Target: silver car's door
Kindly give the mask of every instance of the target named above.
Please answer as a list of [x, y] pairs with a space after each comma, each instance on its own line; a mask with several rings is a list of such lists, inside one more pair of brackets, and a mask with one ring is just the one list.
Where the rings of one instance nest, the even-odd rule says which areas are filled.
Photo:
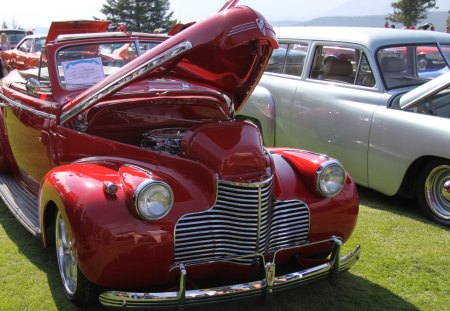
[[[284, 124], [289, 135], [276, 131], [276, 144], [300, 147], [333, 156], [342, 162], [355, 181], [363, 185], [367, 185], [368, 181], [367, 167], [369, 138], [374, 110], [380, 105], [386, 102], [375, 80], [378, 76], [373, 72], [374, 64], [370, 61], [362, 48], [344, 45], [330, 44], [313, 44], [311, 51], [313, 56], [309, 60], [309, 69], [305, 74], [305, 78], [298, 81], [295, 97], [288, 108], [285, 100], [277, 100], [277, 124]], [[279, 110], [289, 111], [284, 114]]]

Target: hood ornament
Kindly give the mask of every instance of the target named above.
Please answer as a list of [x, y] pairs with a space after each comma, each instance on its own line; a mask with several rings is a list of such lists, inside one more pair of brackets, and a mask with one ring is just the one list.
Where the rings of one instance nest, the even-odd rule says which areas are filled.
[[258, 27], [264, 36], [266, 36], [266, 29], [264, 21], [260, 19], [256, 19], [256, 23], [258, 26]]

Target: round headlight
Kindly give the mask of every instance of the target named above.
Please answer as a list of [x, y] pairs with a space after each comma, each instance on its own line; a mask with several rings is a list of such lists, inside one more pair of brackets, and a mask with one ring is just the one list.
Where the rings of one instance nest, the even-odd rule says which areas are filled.
[[173, 194], [171, 189], [166, 183], [159, 181], [151, 181], [149, 182], [145, 182], [139, 185], [135, 192], [134, 199], [135, 206], [138, 213], [142, 217], [147, 220], [156, 220], [161, 218], [168, 214], [173, 204]]
[[335, 161], [330, 161], [322, 164], [320, 168], [317, 172], [317, 188], [320, 193], [321, 194], [326, 197], [331, 197], [337, 195], [342, 189], [345, 183], [346, 176], [345, 171], [343, 167], [339, 162]]

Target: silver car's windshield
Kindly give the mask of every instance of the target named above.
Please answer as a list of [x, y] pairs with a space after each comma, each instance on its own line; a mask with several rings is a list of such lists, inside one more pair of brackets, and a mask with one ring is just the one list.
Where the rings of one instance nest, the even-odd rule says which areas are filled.
[[429, 80], [449, 71], [448, 65], [444, 57], [443, 53], [449, 53], [450, 49], [447, 45], [441, 52], [437, 45], [409, 45], [407, 46], [392, 46], [381, 49], [377, 52], [377, 59], [384, 82], [387, 89], [391, 89], [399, 87], [414, 86], [422, 84]]

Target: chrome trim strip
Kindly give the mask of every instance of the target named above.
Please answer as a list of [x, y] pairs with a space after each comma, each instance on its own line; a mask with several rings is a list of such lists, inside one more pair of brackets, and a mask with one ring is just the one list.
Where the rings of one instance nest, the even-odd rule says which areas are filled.
[[261, 182], [244, 183], [229, 181], [224, 180], [220, 180], [221, 185], [222, 184], [234, 186], [237, 186], [245, 188], [257, 188], [262, 187], [266, 185], [272, 181], [273, 177], [274, 176], [270, 176], [269, 178]]
[[256, 250], [259, 250], [260, 248], [261, 236], [262, 216], [262, 187], [259, 187], [258, 190], [258, 203], [257, 214], [258, 212], [257, 221], [257, 227], [256, 246]]
[[146, 174], [147, 176], [148, 174], [149, 179], [153, 179], [153, 173], [148, 170], [141, 167], [133, 164], [125, 163], [123, 166], [131, 167], [132, 168], [142, 172]]
[[183, 265], [179, 266], [181, 276], [180, 283], [180, 288], [178, 292], [159, 292], [154, 293], [111, 291], [104, 292], [100, 294], [99, 299], [103, 306], [112, 307], [168, 307], [172, 306], [176, 307], [191, 306], [215, 302], [226, 301], [230, 301], [241, 298], [248, 298], [260, 296], [270, 295], [275, 292], [299, 286], [312, 281], [327, 278], [333, 280], [334, 276], [347, 270], [356, 263], [360, 256], [360, 246], [358, 245], [349, 253], [341, 257], [340, 252], [342, 242], [338, 238], [334, 237], [327, 241], [335, 242], [335, 246], [328, 262], [306, 269], [285, 275], [275, 276], [276, 268], [273, 262], [265, 263], [262, 256], [262, 261], [266, 275], [264, 279], [251, 282], [226, 286], [205, 289], [193, 290], [185, 290], [185, 283], [186, 271]]
[[61, 114], [61, 124], [63, 124], [75, 115], [96, 103], [100, 99], [120, 88], [124, 85], [153, 70], [157, 68], [160, 64], [176, 57], [193, 47], [189, 41], [185, 41], [175, 46], [131, 71], [130, 71], [118, 80], [113, 81], [96, 92], [86, 98], [73, 108]]
[[25, 110], [34, 114], [45, 118], [56, 119], [56, 115], [48, 113], [43, 112], [32, 108], [23, 104], [19, 101], [15, 100], [13, 100], [4, 95], [5, 94], [0, 93], [0, 97], [12, 105], [24, 110]]
[[231, 29], [228, 35], [229, 36], [235, 35], [241, 32], [249, 31], [250, 30], [254, 29], [258, 29], [256, 22], [249, 22], [247, 23], [235, 26]]

